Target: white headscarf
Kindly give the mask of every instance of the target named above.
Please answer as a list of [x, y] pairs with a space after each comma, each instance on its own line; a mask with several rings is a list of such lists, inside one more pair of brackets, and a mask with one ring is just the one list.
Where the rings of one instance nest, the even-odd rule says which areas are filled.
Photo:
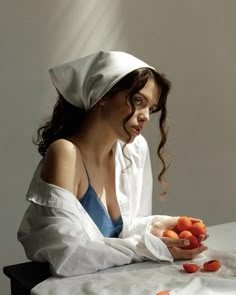
[[112, 51], [100, 51], [95, 53], [68, 63], [53, 67], [49, 71], [53, 83], [56, 88], [69, 103], [82, 109], [88, 110], [96, 104], [116, 83], [129, 73], [137, 69], [146, 67], [155, 70], [153, 67], [131, 55], [124, 52]]

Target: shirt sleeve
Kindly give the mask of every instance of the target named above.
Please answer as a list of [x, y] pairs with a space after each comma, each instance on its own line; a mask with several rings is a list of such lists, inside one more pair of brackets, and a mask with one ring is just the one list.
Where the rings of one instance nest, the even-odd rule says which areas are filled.
[[[18, 231], [18, 239], [22, 244], [28, 259], [41, 262], [45, 261], [49, 262], [51, 270], [54, 275], [65, 277], [93, 273], [104, 269], [147, 260], [160, 261], [172, 261], [172, 257], [165, 244], [158, 238], [150, 234], [150, 225], [158, 216], [150, 216], [151, 212], [151, 171], [149, 153], [144, 143], [142, 149], [136, 155], [138, 168], [142, 165], [143, 169], [137, 169], [140, 182], [132, 199], [132, 191], [128, 192], [123, 205], [134, 209], [129, 211], [131, 218], [127, 233], [120, 238], [104, 238], [95, 225], [87, 213], [79, 203], [77, 199], [65, 190], [41, 181], [36, 173], [30, 186], [27, 199], [31, 203], [23, 218], [22, 222]], [[137, 183], [136, 175], [129, 174], [134, 181], [134, 188]], [[123, 182], [127, 184], [129, 177]]]
[[[158, 261], [166, 261], [173, 262], [173, 258], [166, 245], [162, 242], [160, 238], [155, 236], [150, 232], [151, 230], [152, 224], [158, 221], [160, 222], [171, 217], [163, 215], [152, 215], [152, 197], [153, 181], [151, 163], [150, 159], [150, 155], [148, 145], [144, 137], [139, 137], [139, 157], [140, 161], [139, 168], [140, 173], [136, 177], [135, 181], [130, 186], [130, 210], [132, 218], [130, 222], [130, 226], [128, 231], [125, 236], [129, 236], [136, 235], [140, 236], [143, 242], [143, 249], [147, 248], [145, 252], [144, 250], [144, 255], [148, 256], [147, 253], [152, 253], [153, 258], [152, 256], [151, 260]], [[131, 203], [133, 199], [134, 203]], [[132, 208], [136, 208], [135, 210]]]
[[128, 238], [118, 245], [115, 240], [120, 239], [98, 238], [91, 239], [84, 229], [80, 222], [74, 222], [71, 213], [65, 212], [59, 210], [38, 205], [39, 204], [31, 204], [26, 213], [20, 226], [18, 233], [18, 239], [22, 244], [25, 250], [28, 259], [41, 262], [49, 262], [52, 273], [58, 276], [72, 276], [93, 273], [99, 270], [140, 261], [142, 260], [136, 254], [134, 250], [135, 246], [138, 242], [138, 237]]

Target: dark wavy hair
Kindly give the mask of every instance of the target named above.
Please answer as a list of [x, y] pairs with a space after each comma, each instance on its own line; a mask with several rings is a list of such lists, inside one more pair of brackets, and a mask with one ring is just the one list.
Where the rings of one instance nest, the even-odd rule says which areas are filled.
[[[144, 87], [149, 78], [153, 78], [161, 90], [161, 92], [156, 111], [160, 113], [159, 120], [159, 127], [161, 138], [157, 150], [157, 154], [162, 164], [162, 168], [158, 176], [159, 181], [163, 187], [163, 191], [160, 195], [161, 197], [165, 195], [168, 189], [167, 181], [166, 183], [164, 176], [167, 169], [167, 165], [165, 157], [165, 142], [166, 144], [168, 130], [166, 122], [167, 116], [166, 101], [170, 90], [171, 84], [164, 74], [160, 74], [154, 70], [147, 68], [143, 68], [132, 71], [124, 77], [109, 91], [105, 94], [106, 99], [122, 91], [128, 90], [127, 101], [131, 107], [131, 113], [123, 120], [123, 127], [129, 138], [128, 142], [130, 141], [131, 137], [125, 125], [135, 112], [135, 108], [132, 97]], [[51, 118], [42, 125], [37, 131], [37, 138], [33, 139], [33, 143], [38, 146], [38, 152], [44, 157], [50, 144], [59, 139], [65, 139], [75, 134], [81, 126], [86, 115], [86, 111], [72, 105], [64, 99], [64, 97], [59, 93], [58, 99], [54, 107]]]

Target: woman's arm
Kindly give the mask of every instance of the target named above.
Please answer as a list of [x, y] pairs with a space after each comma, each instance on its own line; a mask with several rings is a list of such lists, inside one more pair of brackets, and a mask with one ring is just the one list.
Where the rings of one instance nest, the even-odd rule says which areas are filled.
[[178, 259], [191, 259], [207, 249], [203, 244], [199, 248], [190, 250], [184, 250], [179, 247], [186, 246], [186, 240], [181, 239], [181, 240], [166, 238], [162, 238], [162, 233], [167, 229], [174, 228], [179, 217], [175, 217], [163, 215], [152, 215], [152, 173], [149, 149], [145, 138], [141, 137], [139, 139], [139, 159], [141, 159], [140, 171], [141, 175], [135, 184], [130, 188], [132, 192], [131, 197], [136, 193], [140, 192], [140, 195], [135, 197], [135, 204], [132, 204], [130, 211], [134, 207], [138, 208], [136, 214], [132, 220], [130, 230], [128, 234], [129, 235], [139, 234], [141, 237], [143, 234], [146, 246], [153, 254], [156, 258], [170, 260], [167, 255], [172, 256], [173, 260]]
[[50, 145], [47, 152], [46, 156], [44, 157], [41, 175], [42, 179], [48, 183], [58, 186], [70, 192], [76, 197], [81, 178], [81, 166], [82, 160], [81, 155], [78, 148], [71, 142], [63, 139], [59, 139]]
[[[86, 226], [86, 221], [83, 223], [70, 212], [50, 207], [40, 205], [32, 203], [28, 209], [20, 226], [18, 233], [18, 239], [22, 244], [25, 250], [28, 259], [35, 261], [43, 262], [47, 261], [50, 265], [51, 270], [54, 275], [66, 277], [92, 273], [104, 269], [127, 264], [137, 261], [140, 261], [133, 251], [123, 244], [118, 249], [106, 244], [103, 238], [97, 238], [95, 234], [92, 238], [88, 236], [87, 229], [83, 227]], [[56, 190], [53, 195], [56, 196]]]
[[[71, 144], [63, 140], [59, 140], [50, 147], [42, 165], [36, 171], [27, 194], [27, 199], [32, 203], [26, 212], [18, 232], [18, 239], [22, 244], [29, 259], [36, 261], [45, 261], [49, 262], [53, 273], [60, 276], [71, 276], [96, 272], [96, 271], [143, 260], [137, 252], [136, 246], [140, 243], [140, 237], [134, 237], [123, 239], [104, 238], [85, 210], [75, 196], [79, 185], [76, 179], [81, 177], [75, 173], [80, 170], [79, 166], [81, 163], [78, 155]], [[42, 179], [40, 175], [41, 168], [43, 168]]]

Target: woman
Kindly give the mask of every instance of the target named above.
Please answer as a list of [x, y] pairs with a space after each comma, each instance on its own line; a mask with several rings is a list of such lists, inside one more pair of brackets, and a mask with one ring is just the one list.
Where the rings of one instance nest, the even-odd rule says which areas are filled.
[[53, 275], [68, 276], [84, 274], [111, 267], [145, 260], [162, 261], [172, 261], [176, 259], [191, 259], [207, 249], [204, 245], [192, 250], [184, 250], [179, 247], [189, 244], [187, 240], [178, 240], [161, 237], [163, 230], [175, 227], [177, 217], [161, 216], [151, 216], [152, 190], [152, 177], [147, 143], [140, 133], [148, 122], [152, 113], [160, 111], [160, 126], [161, 140], [158, 149], [158, 154], [163, 164], [163, 168], [159, 176], [160, 183], [165, 184], [163, 177], [166, 167], [162, 154], [166, 138], [165, 124], [166, 118], [166, 101], [170, 86], [169, 81], [152, 67], [126, 52], [98, 52], [75, 61], [52, 68], [50, 72], [52, 80], [59, 94], [59, 99], [55, 106], [51, 120], [39, 129], [37, 144], [42, 158], [33, 177], [27, 195], [30, 205], [25, 214], [18, 233], [18, 239], [23, 245], [28, 258], [37, 261], [49, 261]]

